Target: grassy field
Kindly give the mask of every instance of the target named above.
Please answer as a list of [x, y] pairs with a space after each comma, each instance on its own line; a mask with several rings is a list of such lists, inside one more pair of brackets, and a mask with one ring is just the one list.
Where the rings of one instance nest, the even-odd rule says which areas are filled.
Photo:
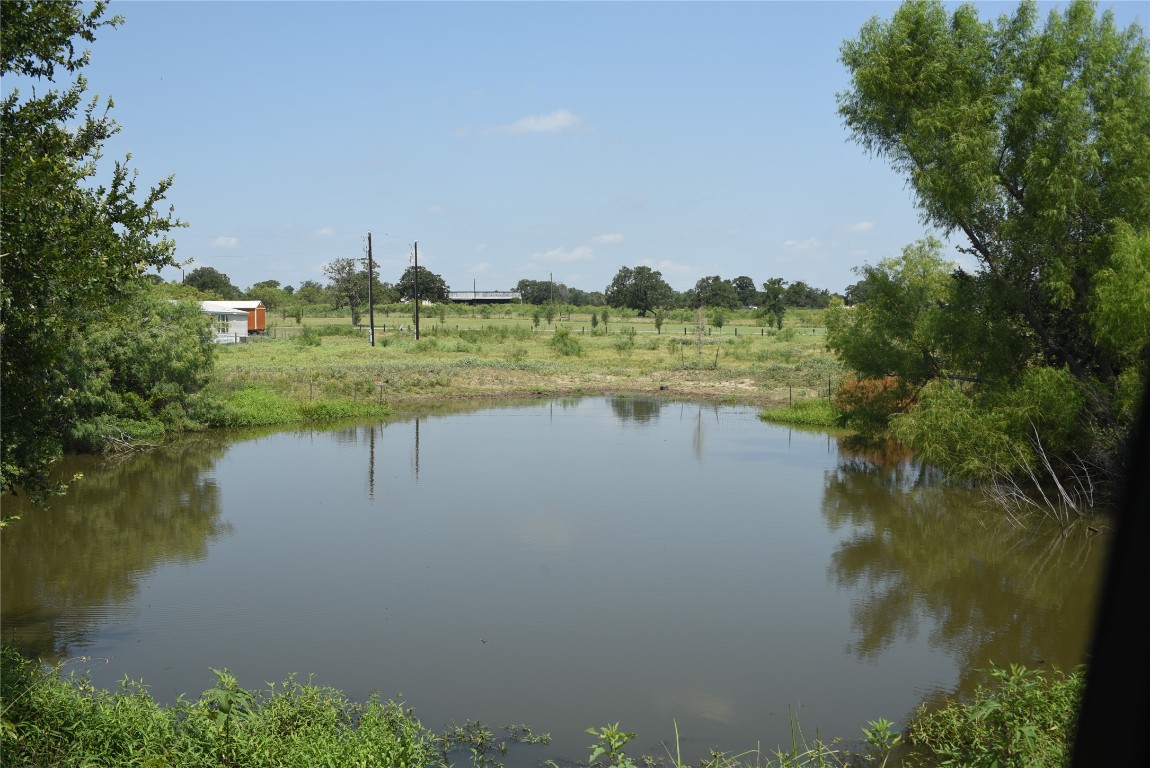
[[370, 346], [366, 327], [353, 328], [348, 314], [295, 319], [270, 312], [268, 333], [245, 344], [220, 347], [217, 366], [225, 392], [250, 387], [277, 393], [293, 400], [368, 403], [402, 408], [403, 403], [432, 400], [619, 394], [715, 401], [773, 407], [827, 396], [843, 376], [841, 366], [826, 350], [821, 311], [791, 311], [782, 330], [762, 327], [750, 312], [729, 312], [721, 328], [710, 322], [698, 327], [693, 313], [682, 311], [667, 316], [659, 330], [653, 320], [611, 310], [605, 327], [599, 307], [594, 322], [589, 309], [534, 322], [535, 306], [486, 307], [427, 307], [421, 314], [420, 339], [415, 341], [411, 315], [377, 311], [375, 345]]

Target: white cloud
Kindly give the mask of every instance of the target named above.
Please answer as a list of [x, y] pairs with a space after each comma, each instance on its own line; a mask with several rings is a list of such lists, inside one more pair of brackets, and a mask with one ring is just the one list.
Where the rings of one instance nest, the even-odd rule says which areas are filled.
[[847, 233], [863, 233], [871, 231], [875, 226], [873, 222], [867, 221], [860, 221], [845, 227], [842, 230]]
[[313, 235], [323, 237], [331, 236], [335, 234], [334, 228], [326, 226], [312, 232]]
[[588, 260], [594, 258], [593, 249], [588, 246], [580, 246], [573, 249], [557, 248], [541, 253], [533, 254], [533, 258], [542, 261], [569, 262]]
[[238, 244], [238, 238], [230, 236], [218, 236], [212, 243], [213, 247], [228, 249], [235, 248]]
[[517, 134], [538, 133], [554, 133], [569, 129], [581, 122], [582, 118], [564, 109], [560, 109], [544, 115], [531, 115], [509, 124], [495, 127], [491, 131], [497, 133]]
[[782, 243], [783, 247], [789, 250], [796, 251], [807, 251], [819, 247], [820, 243], [816, 238], [812, 237], [801, 241], [792, 239], [787, 240]]
[[592, 243], [597, 244], [615, 244], [622, 243], [624, 239], [624, 235], [617, 233], [612, 233], [610, 234], [605, 234], [597, 236], [592, 239]]
[[700, 273], [698, 268], [689, 265], [667, 260], [654, 261], [650, 259], [642, 259], [637, 264], [649, 267], [653, 270], [660, 272], [664, 280], [673, 286], [683, 286], [675, 290], [683, 290], [693, 285]]

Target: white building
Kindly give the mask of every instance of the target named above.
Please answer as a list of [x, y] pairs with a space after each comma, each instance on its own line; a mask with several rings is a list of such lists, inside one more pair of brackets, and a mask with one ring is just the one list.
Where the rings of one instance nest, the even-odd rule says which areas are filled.
[[237, 308], [228, 302], [220, 301], [200, 301], [201, 311], [213, 317], [214, 341], [219, 344], [226, 344], [248, 342], [248, 321], [249, 315], [247, 311]]

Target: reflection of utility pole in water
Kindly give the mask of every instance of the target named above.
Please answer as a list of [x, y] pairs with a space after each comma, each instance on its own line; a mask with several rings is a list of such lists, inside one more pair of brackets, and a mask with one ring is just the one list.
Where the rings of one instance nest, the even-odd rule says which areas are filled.
[[369, 472], [368, 476], [369, 484], [369, 500], [374, 500], [374, 478], [375, 456], [375, 441], [376, 425], [371, 425], [369, 436]]
[[418, 480], [420, 459], [420, 418], [416, 415], [415, 422], [415, 438], [414, 445], [413, 466], [416, 479]]
[[703, 450], [704, 446], [703, 435], [702, 410], [702, 405], [700, 404], [698, 409], [696, 426], [692, 441], [693, 451], [697, 460], [702, 463], [703, 457]]

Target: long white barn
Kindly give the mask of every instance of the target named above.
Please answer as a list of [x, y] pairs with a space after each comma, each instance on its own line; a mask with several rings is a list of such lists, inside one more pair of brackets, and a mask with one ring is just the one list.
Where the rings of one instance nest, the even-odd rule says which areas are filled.
[[514, 291], [449, 291], [449, 301], [456, 303], [510, 303], [515, 300], [522, 300], [522, 292]]

